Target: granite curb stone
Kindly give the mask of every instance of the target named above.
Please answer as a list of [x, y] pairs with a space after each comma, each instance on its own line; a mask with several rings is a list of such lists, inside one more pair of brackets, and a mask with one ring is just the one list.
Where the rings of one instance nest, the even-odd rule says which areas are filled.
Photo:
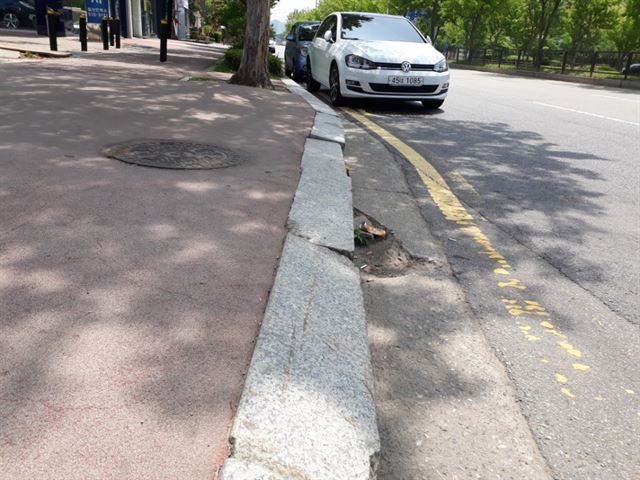
[[351, 178], [347, 177], [340, 144], [314, 139], [307, 139], [302, 160], [302, 171], [299, 183], [289, 215], [288, 225], [291, 232], [315, 244], [350, 254], [354, 250]]
[[310, 138], [313, 138], [338, 143], [343, 149], [345, 145], [345, 137], [341, 119], [338, 117], [319, 112], [316, 115], [314, 125], [310, 134]]
[[329, 115], [336, 116], [340, 115], [334, 110], [326, 104], [300, 86], [299, 84], [292, 80], [287, 78], [282, 78], [281, 80], [290, 91], [299, 95], [304, 98], [311, 107], [318, 113], [323, 113]]
[[73, 54], [71, 52], [62, 50], [58, 51], [52, 51], [48, 49], [38, 45], [28, 46], [16, 46], [12, 44], [6, 43], [0, 43], [0, 49], [3, 50], [19, 52], [36, 54], [42, 56], [52, 57], [59, 58], [66, 58], [71, 56]]
[[372, 478], [379, 447], [373, 393], [372, 375], [366, 331], [366, 321], [358, 271], [346, 258], [327, 249], [316, 246], [290, 233], [286, 241], [276, 279], [269, 301], [237, 414], [231, 433], [234, 462], [225, 463], [221, 478], [227, 480], [265, 478], [265, 469], [279, 479], [355, 480]]
[[289, 90], [302, 96], [317, 111], [312, 134], [326, 139], [308, 138], [303, 153], [300, 182], [288, 218], [289, 230], [254, 352], [237, 412], [230, 434], [233, 454], [225, 462], [218, 476], [218, 480], [375, 480], [380, 445], [373, 394], [373, 379], [363, 299], [358, 271], [348, 259], [354, 250], [351, 178], [347, 176], [343, 157], [344, 131], [337, 113], [289, 79], [283, 79]]

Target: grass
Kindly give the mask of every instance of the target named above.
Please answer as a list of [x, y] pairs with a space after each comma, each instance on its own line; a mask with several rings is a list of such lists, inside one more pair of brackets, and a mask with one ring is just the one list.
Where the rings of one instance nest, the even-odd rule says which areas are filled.
[[[620, 80], [624, 79], [624, 75], [608, 65], [596, 65], [595, 69], [592, 76], [590, 74], [590, 66], [586, 66], [570, 69], [567, 65], [564, 74], [561, 73], [561, 64], [559, 65], [543, 65], [539, 71], [543, 73], [549, 73], [585, 78], [612, 79]], [[515, 64], [509, 63], [504, 63], [500, 64], [493, 62], [489, 62], [484, 64], [472, 63], [471, 65], [491, 70], [500, 71], [506, 70], [511, 71], [536, 72], [537, 70], [529, 66], [523, 66], [516, 68]], [[627, 80], [638, 80], [630, 76]], [[461, 62], [457, 62], [462, 65], [466, 65], [468, 63]], [[455, 65], [455, 60], [449, 63]]]
[[212, 70], [216, 72], [225, 73], [235, 73], [235, 70], [231, 69], [223, 60], [220, 61], [213, 65]]
[[[215, 64], [211, 67], [210, 66], [210, 70], [221, 73], [234, 73], [237, 71], [236, 70], [229, 67], [224, 61], [223, 59]], [[272, 80], [279, 79], [283, 77], [283, 75], [276, 75], [272, 73], [270, 73], [270, 77]]]

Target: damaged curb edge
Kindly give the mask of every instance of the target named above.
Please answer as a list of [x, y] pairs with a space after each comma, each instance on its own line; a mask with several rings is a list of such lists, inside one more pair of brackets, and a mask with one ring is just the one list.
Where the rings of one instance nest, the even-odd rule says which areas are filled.
[[[340, 119], [332, 109], [290, 80], [284, 80], [289, 90], [302, 96], [317, 112], [312, 132], [321, 133], [306, 142], [302, 162], [302, 172], [287, 224], [289, 230], [254, 351], [236, 416], [230, 434], [232, 454], [225, 462], [218, 476], [218, 480], [352, 480], [375, 480], [380, 446], [373, 393], [373, 377], [367, 336], [365, 310], [358, 271], [348, 259], [354, 251], [351, 180], [346, 174], [342, 152], [344, 133]], [[319, 139], [323, 131], [329, 138]]]

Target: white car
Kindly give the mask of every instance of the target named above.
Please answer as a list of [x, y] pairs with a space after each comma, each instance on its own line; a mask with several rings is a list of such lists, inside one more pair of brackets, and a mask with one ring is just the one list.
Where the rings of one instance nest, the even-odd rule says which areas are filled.
[[307, 89], [313, 92], [323, 86], [329, 89], [330, 100], [333, 105], [339, 105], [344, 97], [377, 98], [422, 101], [425, 108], [437, 109], [444, 103], [449, 87], [449, 73], [445, 57], [432, 46], [430, 39], [424, 37], [414, 25], [405, 17], [357, 12], [337, 12], [330, 15], [322, 22], [308, 50], [307, 65]]

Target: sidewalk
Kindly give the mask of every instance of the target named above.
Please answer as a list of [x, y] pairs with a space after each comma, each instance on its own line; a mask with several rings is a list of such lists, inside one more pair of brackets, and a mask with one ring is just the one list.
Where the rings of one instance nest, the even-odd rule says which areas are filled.
[[[293, 94], [239, 87], [216, 81], [177, 81], [187, 75], [199, 76], [223, 50], [203, 45], [169, 42], [169, 62], [158, 63], [157, 40], [124, 40], [122, 51], [96, 51], [76, 54], [72, 40], [63, 40], [60, 48], [75, 51], [68, 59], [11, 60], [0, 67], [0, 306], [0, 477], [15, 479], [182, 479], [211, 478], [230, 453], [227, 438], [285, 238], [287, 217], [297, 185], [303, 147], [315, 113]], [[211, 170], [169, 170], [131, 165], [101, 155], [104, 147], [137, 139], [172, 139], [214, 145], [230, 153], [239, 165]], [[1, 33], [0, 42], [16, 41]]]

